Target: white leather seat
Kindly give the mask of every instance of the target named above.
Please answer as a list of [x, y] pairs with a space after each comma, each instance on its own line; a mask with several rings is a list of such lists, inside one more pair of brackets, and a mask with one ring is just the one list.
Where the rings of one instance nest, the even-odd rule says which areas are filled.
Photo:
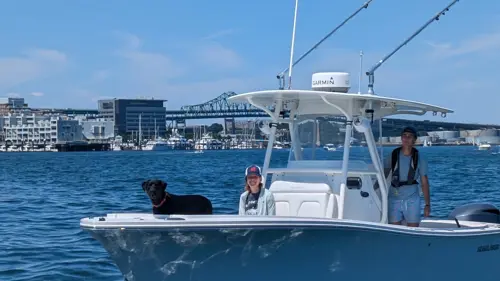
[[269, 189], [273, 194], [276, 204], [276, 215], [279, 216], [317, 217], [324, 218], [333, 218], [337, 217], [337, 198], [338, 196], [332, 193], [330, 187], [325, 183], [308, 183], [276, 180], [272, 183]]

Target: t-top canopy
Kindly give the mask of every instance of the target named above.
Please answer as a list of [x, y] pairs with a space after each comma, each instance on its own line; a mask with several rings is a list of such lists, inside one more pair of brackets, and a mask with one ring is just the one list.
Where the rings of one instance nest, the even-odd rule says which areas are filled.
[[377, 119], [392, 115], [402, 114], [423, 115], [428, 112], [441, 113], [443, 117], [448, 113], [454, 113], [449, 109], [424, 103], [369, 94], [329, 92], [312, 90], [266, 90], [262, 91], [251, 92], [235, 95], [227, 100], [231, 103], [238, 103], [247, 102], [259, 108], [268, 111], [278, 100], [285, 101], [295, 101], [297, 104], [296, 114], [301, 115], [319, 114], [328, 115], [343, 115], [347, 117], [352, 117], [362, 115], [370, 108], [370, 101], [373, 112], [373, 118]]

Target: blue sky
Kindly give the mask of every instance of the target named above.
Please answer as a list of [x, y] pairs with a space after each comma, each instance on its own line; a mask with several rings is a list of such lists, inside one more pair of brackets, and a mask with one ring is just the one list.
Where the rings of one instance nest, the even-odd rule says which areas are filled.
[[[95, 108], [97, 99], [108, 97], [135, 97], [142, 96], [168, 99], [167, 109], [177, 109], [183, 105], [202, 103], [226, 91], [238, 92], [278, 88], [276, 74], [288, 66], [295, 0], [213, 1], [168, 1], [164, 0], [134, 1], [74, 1], [17, 1], [3, 2], [0, 20], [0, 96], [23, 96], [32, 107], [54, 107]], [[500, 1], [488, 0], [475, 1], [461, 0], [439, 21], [433, 23], [409, 44], [402, 49], [376, 72], [375, 89], [377, 94], [422, 101], [455, 109], [445, 120], [463, 122], [500, 123], [500, 92], [497, 84], [500, 59]], [[373, 65], [451, 1], [447, 0], [374, 0], [368, 9], [362, 11], [302, 62], [294, 68], [294, 88], [310, 88], [311, 73], [321, 71], [346, 71], [351, 73], [352, 91], [358, 90], [359, 50], [364, 52], [364, 71]], [[296, 59], [365, 2], [364, 0], [300, 0], [299, 4], [295, 52]], [[416, 119], [443, 120], [430, 114]], [[362, 90], [366, 91], [367, 78], [363, 75]]]

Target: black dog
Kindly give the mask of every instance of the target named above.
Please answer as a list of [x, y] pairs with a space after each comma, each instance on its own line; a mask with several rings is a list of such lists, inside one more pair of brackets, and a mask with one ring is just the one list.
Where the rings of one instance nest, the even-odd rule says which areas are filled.
[[177, 214], [193, 215], [200, 214], [212, 214], [212, 204], [210, 200], [201, 195], [176, 195], [166, 192], [167, 183], [161, 180], [147, 180], [142, 183], [142, 189], [146, 192], [152, 203], [153, 207], [153, 213], [166, 215]]

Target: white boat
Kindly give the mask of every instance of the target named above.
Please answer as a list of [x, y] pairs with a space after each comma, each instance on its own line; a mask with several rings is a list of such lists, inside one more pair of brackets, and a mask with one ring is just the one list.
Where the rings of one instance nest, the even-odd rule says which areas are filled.
[[337, 149], [334, 144], [328, 143], [330, 144], [325, 144], [323, 148], [324, 150], [329, 151], [336, 151]]
[[222, 149], [222, 143], [216, 139], [213, 138], [211, 133], [204, 133], [200, 140], [196, 141], [195, 144], [195, 149], [198, 150], [211, 150]]
[[[274, 123], [289, 123], [292, 141], [291, 158], [285, 168], [269, 168], [276, 128], [272, 127], [263, 169], [264, 175], [272, 174], [270, 186], [276, 200], [276, 216], [259, 217], [231, 215], [155, 215], [147, 213], [121, 213], [81, 220], [81, 226], [102, 244], [127, 280], [250, 280], [256, 278], [245, 273], [249, 269], [258, 268], [267, 279], [294, 280], [365, 280], [371, 276], [391, 273], [383, 279], [398, 280], [404, 275], [406, 280], [431, 279], [435, 276], [446, 276], [446, 280], [497, 280], [496, 269], [491, 262], [500, 258], [500, 211], [489, 205], [470, 205], [448, 219], [424, 219], [419, 227], [391, 225], [387, 223], [387, 186], [370, 123], [372, 109], [374, 120], [400, 114], [435, 112], [445, 115], [452, 110], [423, 103], [369, 94], [354, 94], [316, 90], [271, 90], [241, 94], [230, 98], [231, 102], [248, 102], [269, 113]], [[302, 160], [297, 123], [303, 120], [342, 114], [347, 118], [343, 160]], [[350, 133], [353, 128], [364, 134], [373, 164], [361, 161], [349, 161], [350, 145]], [[284, 119], [273, 113], [284, 109], [290, 111], [291, 117]], [[277, 106], [274, 112], [267, 110], [272, 105]], [[412, 270], [417, 270], [419, 274], [407, 274]]]
[[156, 124], [156, 118], [154, 121], [155, 130], [155, 134], [154, 139], [150, 140], [147, 141], [145, 146], [141, 148], [143, 149], [141, 150], [148, 151], [164, 151], [173, 150], [175, 147], [175, 143], [169, 140], [165, 140], [165, 139], [159, 136], [159, 132], [158, 128]]
[[426, 138], [424, 141], [423, 146], [424, 147], [432, 146], [432, 142]]
[[[500, 258], [500, 211], [492, 205], [476, 203], [457, 207], [446, 219], [423, 219], [419, 227], [388, 224], [388, 188], [371, 127], [371, 121], [400, 114], [422, 115], [428, 112], [444, 116], [452, 110], [424, 103], [376, 95], [373, 92], [373, 76], [371, 76], [368, 94], [349, 93], [349, 75], [345, 73], [321, 73], [313, 75], [313, 90], [273, 90], [245, 93], [228, 98], [231, 103], [246, 102], [268, 113], [272, 120], [266, 153], [262, 170], [264, 185], [268, 175], [272, 175], [269, 189], [273, 192], [276, 204], [276, 216], [202, 215], [154, 215], [150, 213], [117, 213], [99, 217], [81, 219], [80, 225], [101, 243], [127, 280], [141, 281], [150, 280], [205, 280], [307, 280], [324, 281], [370, 280], [377, 276], [386, 280], [499, 280], [494, 262]], [[346, 117], [346, 129], [342, 160], [321, 160], [311, 157], [305, 159], [300, 140], [304, 137], [298, 127], [304, 121], [339, 115]], [[285, 168], [269, 168], [278, 123], [288, 124], [292, 141], [289, 160]], [[349, 160], [351, 133], [353, 129], [364, 135], [371, 161]], [[326, 154], [314, 139], [311, 143], [313, 155]], [[306, 133], [315, 138], [316, 134]]]
[[159, 138], [155, 140], [149, 140], [146, 144], [142, 149], [148, 151], [167, 151], [172, 150], [174, 149], [174, 145], [168, 141], [161, 138]]
[[273, 149], [277, 149], [280, 150], [284, 148], [282, 143], [278, 141], [275, 141], [273, 147]]
[[168, 143], [171, 144], [173, 150], [174, 149], [186, 149], [189, 145], [189, 143], [187, 139], [178, 132], [178, 129], [174, 128], [173, 130], [172, 128], [172, 133], [168, 140]]
[[480, 143], [478, 146], [478, 150], [490, 150], [491, 148], [491, 144], [487, 143]]

